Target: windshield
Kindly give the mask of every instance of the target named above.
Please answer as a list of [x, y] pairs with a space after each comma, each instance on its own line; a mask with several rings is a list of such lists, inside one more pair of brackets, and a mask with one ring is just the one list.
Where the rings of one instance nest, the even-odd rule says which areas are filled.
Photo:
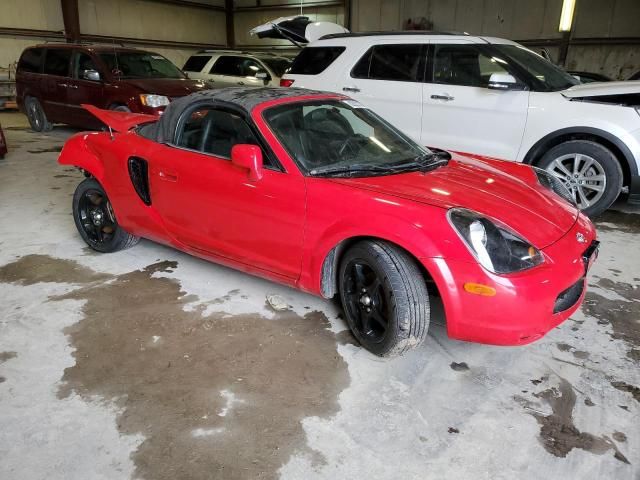
[[285, 74], [286, 70], [290, 67], [291, 61], [287, 59], [283, 58], [273, 58], [257, 57], [264, 63], [273, 71], [276, 76], [281, 77]]
[[143, 78], [185, 78], [184, 74], [166, 58], [158, 54], [145, 52], [128, 52], [116, 51], [100, 53], [100, 57], [106, 65], [109, 71], [114, 75], [124, 79]]
[[548, 91], [557, 91], [564, 90], [580, 83], [576, 78], [530, 50], [518, 45], [509, 45], [493, 44], [492, 48], [505, 55], [512, 63], [532, 76], [537, 84], [535, 90]]
[[395, 172], [399, 169], [422, 168], [434, 160], [435, 155], [427, 149], [417, 144], [372, 112], [353, 101], [322, 100], [291, 103], [269, 108], [263, 116], [276, 136], [303, 171], [310, 175], [322, 175], [345, 174], [352, 176], [365, 176]]

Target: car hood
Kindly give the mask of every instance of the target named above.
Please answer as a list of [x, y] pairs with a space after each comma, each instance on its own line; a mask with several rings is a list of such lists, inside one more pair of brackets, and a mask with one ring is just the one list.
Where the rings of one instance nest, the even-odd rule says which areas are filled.
[[640, 94], [640, 81], [618, 81], [616, 82], [599, 82], [577, 85], [563, 91], [562, 95], [568, 98], [581, 98], [614, 95]]
[[502, 222], [540, 249], [547, 247], [562, 237], [574, 224], [578, 215], [578, 210], [555, 194], [538, 184], [535, 175], [529, 171], [521, 177], [514, 176], [492, 166], [490, 162], [457, 155], [447, 165], [426, 173], [414, 172], [393, 175], [359, 178], [330, 179], [353, 187], [366, 189], [444, 208], [464, 207]]
[[190, 79], [158, 78], [146, 78], [142, 79], [127, 79], [123, 81], [138, 88], [146, 93], [164, 95], [172, 98], [185, 96], [198, 91], [203, 90], [208, 88], [204, 82]]

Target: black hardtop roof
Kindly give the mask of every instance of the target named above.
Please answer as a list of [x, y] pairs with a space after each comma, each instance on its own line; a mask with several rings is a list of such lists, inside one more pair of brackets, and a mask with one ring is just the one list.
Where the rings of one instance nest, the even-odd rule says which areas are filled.
[[180, 117], [183, 111], [193, 105], [210, 102], [219, 104], [239, 107], [249, 114], [257, 105], [269, 101], [279, 99], [313, 95], [341, 95], [333, 93], [297, 88], [273, 87], [248, 87], [230, 87], [218, 89], [203, 90], [174, 100], [168, 105], [159, 121], [146, 128], [156, 130], [147, 134], [153, 137], [159, 142], [168, 142], [172, 141]]
[[331, 34], [325, 35], [320, 38], [320, 40], [343, 38], [359, 37], [380, 36], [386, 36], [431, 35], [435, 36], [439, 35], [454, 36], [468, 36], [469, 34], [464, 32], [442, 31], [418, 30], [408, 30], [404, 31], [380, 31], [358, 32]]

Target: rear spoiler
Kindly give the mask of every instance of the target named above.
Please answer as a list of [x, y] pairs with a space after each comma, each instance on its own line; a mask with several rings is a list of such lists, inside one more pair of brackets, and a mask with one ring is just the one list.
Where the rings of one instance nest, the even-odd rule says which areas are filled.
[[107, 110], [101, 109], [93, 105], [85, 104], [81, 104], [81, 106], [105, 124], [111, 129], [117, 132], [125, 132], [138, 125], [157, 121], [160, 117], [153, 115]]

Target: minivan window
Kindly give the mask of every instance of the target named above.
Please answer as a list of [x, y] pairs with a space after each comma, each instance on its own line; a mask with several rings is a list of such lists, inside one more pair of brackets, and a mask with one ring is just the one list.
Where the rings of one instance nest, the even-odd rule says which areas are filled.
[[85, 72], [92, 70], [95, 71], [99, 71], [95, 64], [92, 58], [89, 54], [82, 52], [77, 52], [73, 64], [73, 77], [79, 79], [85, 79]]
[[294, 60], [288, 73], [300, 75], [314, 75], [319, 74], [328, 68], [344, 51], [346, 47], [336, 46], [331, 47], [305, 47]]
[[421, 44], [393, 44], [389, 45], [377, 45], [370, 48], [354, 67], [351, 73], [352, 78], [372, 79], [396, 81], [411, 81], [409, 82], [421, 81], [424, 68], [424, 46]]
[[492, 73], [509, 73], [505, 67], [506, 63], [501, 59], [482, 52], [475, 45], [445, 44], [436, 44], [433, 59], [433, 82], [442, 84], [477, 87], [487, 87]]
[[124, 79], [143, 78], [185, 78], [185, 75], [174, 65], [164, 57], [156, 53], [144, 52], [117, 51], [113, 52], [102, 52], [98, 54], [112, 74]]
[[209, 55], [195, 55], [197, 56], [192, 56], [188, 59], [184, 65], [183, 70], [184, 71], [197, 72], [201, 72], [205, 66], [209, 61], [212, 57]]
[[69, 68], [72, 51], [71, 49], [51, 49], [46, 49], [44, 65], [44, 73], [46, 74], [60, 76], [69, 76]]
[[37, 73], [41, 72], [42, 68], [42, 59], [43, 49], [39, 48], [29, 48], [24, 51], [19, 61], [17, 69], [26, 72]]

